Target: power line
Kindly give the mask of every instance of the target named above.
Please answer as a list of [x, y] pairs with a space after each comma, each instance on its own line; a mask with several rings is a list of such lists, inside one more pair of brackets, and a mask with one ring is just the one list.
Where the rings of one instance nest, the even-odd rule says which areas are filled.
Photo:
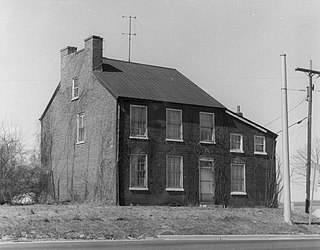
[[[291, 109], [287, 112], [289, 113], [290, 112], [299, 106], [304, 102], [306, 101], [305, 97], [304, 99]], [[267, 124], [263, 126], [267, 126], [276, 121], [280, 119], [282, 117], [280, 116], [278, 117]]]
[[[309, 117], [304, 117], [304, 118], [294, 123], [287, 127], [290, 128], [295, 125], [299, 124], [303, 121], [307, 119]], [[282, 132], [282, 130], [281, 130], [276, 133], [277, 134], [278, 134]]]

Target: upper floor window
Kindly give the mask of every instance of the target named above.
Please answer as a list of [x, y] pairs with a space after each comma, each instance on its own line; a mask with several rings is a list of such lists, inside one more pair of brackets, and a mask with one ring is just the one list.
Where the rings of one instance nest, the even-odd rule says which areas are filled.
[[130, 188], [131, 190], [138, 189], [147, 189], [147, 155], [143, 154], [132, 154], [130, 157]]
[[231, 194], [235, 195], [237, 194], [241, 195], [245, 195], [246, 193], [246, 189], [245, 170], [245, 164], [238, 164], [232, 163], [231, 166]]
[[254, 153], [259, 154], [266, 154], [266, 148], [265, 137], [263, 136], [254, 136]]
[[230, 151], [233, 152], [243, 152], [243, 135], [241, 134], [237, 134], [231, 133], [230, 136]]
[[169, 140], [176, 140], [181, 141], [183, 140], [182, 125], [182, 112], [181, 110], [171, 109], [167, 109], [166, 112], [166, 139]]
[[183, 190], [183, 157], [179, 156], [167, 156], [166, 163], [166, 173], [167, 171], [166, 178], [166, 189], [169, 191], [178, 191]]
[[206, 142], [213, 143], [215, 140], [215, 133], [214, 114], [212, 113], [208, 113], [200, 112], [200, 141], [202, 142]]
[[77, 115], [77, 143], [83, 143], [85, 140], [85, 132], [84, 119], [85, 115], [82, 113]]
[[72, 100], [80, 98], [79, 97], [79, 85], [78, 78], [73, 78], [72, 81]]
[[131, 137], [142, 138], [147, 138], [147, 107], [144, 106], [130, 105], [130, 135]]

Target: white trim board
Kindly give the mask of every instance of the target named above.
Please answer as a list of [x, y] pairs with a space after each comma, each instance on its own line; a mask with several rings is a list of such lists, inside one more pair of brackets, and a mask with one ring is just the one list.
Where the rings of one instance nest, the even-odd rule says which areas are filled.
[[232, 112], [228, 110], [224, 111], [226, 112], [226, 114], [230, 115], [245, 123], [246, 123], [255, 128], [265, 133], [267, 133], [267, 130], [257, 125], [252, 122], [251, 122], [236, 114], [235, 114]]

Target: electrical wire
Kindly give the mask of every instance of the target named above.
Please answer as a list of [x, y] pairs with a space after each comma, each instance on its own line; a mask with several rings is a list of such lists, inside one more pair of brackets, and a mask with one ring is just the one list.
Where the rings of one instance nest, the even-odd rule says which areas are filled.
[[[307, 100], [305, 98], [295, 106], [288, 111], [288, 114], [290, 112], [299, 106], [305, 101]], [[280, 116], [278, 117], [267, 124], [263, 126], [267, 126], [276, 121], [280, 119], [282, 116]]]
[[[287, 127], [290, 128], [295, 125], [299, 124], [303, 121], [309, 117], [304, 117], [304, 118], [294, 123]], [[281, 130], [276, 133], [277, 134], [278, 134], [282, 132], [282, 130]]]

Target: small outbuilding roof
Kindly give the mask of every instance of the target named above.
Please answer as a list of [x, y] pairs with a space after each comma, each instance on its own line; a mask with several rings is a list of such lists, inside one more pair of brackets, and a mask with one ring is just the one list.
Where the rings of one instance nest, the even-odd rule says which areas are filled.
[[175, 69], [163, 67], [141, 64], [111, 59], [103, 58], [103, 71], [94, 71], [94, 75], [105, 88], [116, 98], [123, 97], [176, 103], [221, 108], [226, 109], [223, 105], [182, 74]]

